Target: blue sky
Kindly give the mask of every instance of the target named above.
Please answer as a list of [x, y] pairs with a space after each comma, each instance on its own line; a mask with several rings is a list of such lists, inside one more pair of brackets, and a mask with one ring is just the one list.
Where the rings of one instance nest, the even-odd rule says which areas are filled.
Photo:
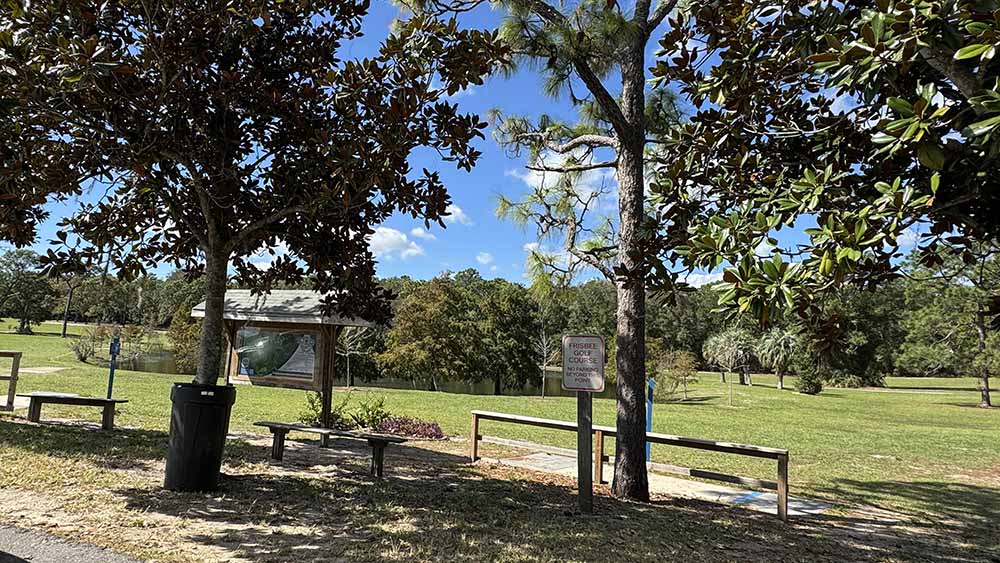
[[[372, 241], [372, 248], [379, 261], [378, 272], [381, 277], [407, 275], [425, 280], [447, 270], [477, 269], [487, 278], [500, 277], [523, 283], [528, 245], [537, 242], [532, 227], [524, 229], [495, 217], [496, 198], [499, 193], [515, 198], [526, 191], [524, 159], [510, 159], [486, 131], [486, 138], [476, 142], [483, 155], [472, 172], [460, 171], [448, 164], [439, 162], [435, 154], [429, 151], [413, 155], [412, 167], [416, 170], [426, 167], [440, 172], [452, 196], [454, 207], [445, 229], [435, 225], [425, 230], [424, 225], [407, 217], [395, 217], [378, 227]], [[493, 77], [485, 84], [460, 93], [453, 97], [463, 111], [484, 115], [493, 108], [501, 108], [504, 113], [536, 117], [544, 113], [569, 120], [573, 119], [573, 111], [567, 100], [554, 100], [542, 94], [540, 77], [528, 68], [510, 77]], [[364, 24], [365, 36], [344, 47], [340, 54], [343, 59], [359, 58], [372, 55], [387, 34], [398, 9], [384, 0], [375, 0]], [[52, 217], [42, 228], [36, 250], [44, 251], [53, 237], [58, 219], [72, 212], [76, 205], [72, 203], [51, 206]], [[494, 28], [499, 21], [499, 14], [483, 7], [473, 13], [464, 15], [462, 21], [468, 27]], [[783, 244], [801, 240], [802, 234], [785, 232], [780, 238]], [[714, 279], [717, 274], [698, 273], [690, 281], [697, 283]], [[156, 272], [159, 276], [169, 273], [171, 267], [165, 266]], [[656, 47], [655, 42], [650, 42], [650, 56]]]

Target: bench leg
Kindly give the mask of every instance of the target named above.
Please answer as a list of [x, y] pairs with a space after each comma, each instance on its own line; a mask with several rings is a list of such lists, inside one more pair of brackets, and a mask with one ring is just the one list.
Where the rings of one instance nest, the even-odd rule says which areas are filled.
[[279, 429], [272, 429], [273, 436], [273, 440], [271, 456], [273, 460], [281, 461], [283, 458], [283, 453], [285, 438], [287, 432]]
[[31, 397], [30, 399], [27, 416], [28, 420], [36, 423], [40, 421], [40, 414], [42, 403], [41, 401], [34, 397]]
[[370, 442], [372, 448], [371, 475], [377, 478], [382, 478], [383, 474], [385, 444]]
[[102, 430], [113, 430], [114, 426], [115, 408], [115, 404], [108, 404], [103, 407], [102, 424]]

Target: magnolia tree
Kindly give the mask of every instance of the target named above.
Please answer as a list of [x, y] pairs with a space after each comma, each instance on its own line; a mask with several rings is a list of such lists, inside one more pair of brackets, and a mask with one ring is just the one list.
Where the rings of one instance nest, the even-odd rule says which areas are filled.
[[[58, 247], [46, 256], [50, 265], [77, 259], [102, 261], [122, 278], [135, 277], [166, 262], [204, 278], [206, 304], [196, 381], [212, 385], [219, 375], [224, 294], [232, 271], [238, 282], [264, 292], [276, 282], [311, 279], [327, 311], [379, 321], [389, 314], [386, 291], [377, 286], [368, 239], [375, 226], [396, 212], [439, 224], [451, 200], [436, 171], [411, 171], [408, 157], [420, 146], [439, 152], [442, 162], [469, 170], [480, 156], [471, 143], [486, 125], [475, 116], [465, 115], [442, 97], [480, 81], [506, 53], [494, 33], [460, 29], [456, 22], [418, 16], [402, 22], [371, 59], [344, 61], [338, 54], [360, 35], [369, 4], [366, 0], [183, 2], [116, 2], [94, 5], [69, 0], [0, 6], [0, 81], [20, 94], [13, 102], [3, 99], [0, 127], [5, 137], [1, 186], [17, 185], [18, 197], [4, 199], [0, 232], [18, 245], [32, 242], [46, 202], [80, 194], [93, 185], [78, 212], [60, 223]], [[289, 249], [264, 270], [253, 265], [254, 257], [280, 246]], [[77, 238], [87, 243], [75, 251]]]
[[[901, 241], [916, 236], [924, 263], [940, 263], [943, 246], [974, 263], [976, 244], [995, 241], [1000, 229], [1000, 64], [996, 56], [1000, 26], [994, 3], [957, 0], [843, 2], [799, 0], [779, 3], [753, 0], [706, 5], [691, 2], [679, 11], [662, 40], [655, 74], [661, 87], [674, 89], [691, 98], [695, 111], [685, 126], [674, 129], [660, 156], [652, 203], [669, 212], [678, 200], [703, 202], [704, 216], [693, 222], [689, 244], [680, 250], [691, 267], [724, 268], [721, 303], [732, 311], [753, 313], [767, 323], [779, 308], [790, 308], [809, 324], [819, 344], [826, 340], [818, 301], [845, 282], [868, 287], [899, 275]], [[805, 242], [782, 246], [774, 234], [789, 228], [805, 229]]]

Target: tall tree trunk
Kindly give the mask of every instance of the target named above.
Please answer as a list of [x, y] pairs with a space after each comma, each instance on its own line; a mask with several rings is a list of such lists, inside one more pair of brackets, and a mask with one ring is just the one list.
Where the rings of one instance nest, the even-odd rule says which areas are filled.
[[646, 384], [645, 361], [645, 297], [644, 276], [641, 270], [640, 229], [644, 214], [644, 168], [643, 161], [645, 141], [644, 58], [644, 41], [637, 39], [623, 56], [621, 103], [624, 116], [628, 123], [627, 130], [619, 132], [618, 169], [620, 228], [618, 246], [618, 258], [621, 274], [616, 281], [617, 297], [617, 431], [615, 472], [611, 492], [616, 497], [642, 501], [649, 501], [649, 492], [645, 453], [645, 402]]
[[500, 377], [496, 376], [493, 380], [494, 384], [494, 395], [497, 396], [502, 395], [502, 382]]
[[[986, 319], [987, 313], [981, 304], [977, 304], [976, 323], [978, 342], [978, 351], [981, 356], [986, 352], [987, 328]], [[985, 408], [991, 407], [991, 399], [989, 385], [989, 369], [986, 364], [984, 357], [980, 364], [979, 382], [981, 394], [981, 401], [979, 406]]]
[[348, 353], [346, 357], [348, 387], [354, 387], [355, 383], [353, 374], [351, 370], [350, 359], [350, 353]]
[[224, 328], [223, 314], [227, 280], [228, 255], [217, 248], [206, 249], [205, 292], [205, 315], [203, 320], [199, 354], [199, 362], [195, 382], [208, 385], [216, 384], [219, 376]]
[[67, 338], [68, 319], [75, 290], [75, 286], [69, 286], [66, 299], [62, 321], [61, 338]]
[[738, 369], [739, 379], [739, 384], [742, 385], [746, 385], [746, 375], [745, 371], [741, 368]]
[[779, 390], [783, 390], [784, 388], [783, 380], [784, 378], [784, 370], [778, 368], [777, 373], [777, 389]]
[[722, 383], [726, 383], [726, 373], [724, 370], [720, 370], [720, 382]]
[[25, 334], [30, 334], [30, 325], [29, 321], [26, 316], [20, 319], [19, 322], [18, 334], [27, 335]]

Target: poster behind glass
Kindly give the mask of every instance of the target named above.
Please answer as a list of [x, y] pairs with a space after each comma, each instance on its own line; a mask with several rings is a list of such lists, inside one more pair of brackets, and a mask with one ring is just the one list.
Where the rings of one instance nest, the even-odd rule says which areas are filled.
[[239, 330], [236, 350], [239, 361], [239, 375], [250, 377], [273, 377], [300, 378], [307, 382], [314, 378], [316, 355], [316, 333], [312, 332], [249, 327]]

